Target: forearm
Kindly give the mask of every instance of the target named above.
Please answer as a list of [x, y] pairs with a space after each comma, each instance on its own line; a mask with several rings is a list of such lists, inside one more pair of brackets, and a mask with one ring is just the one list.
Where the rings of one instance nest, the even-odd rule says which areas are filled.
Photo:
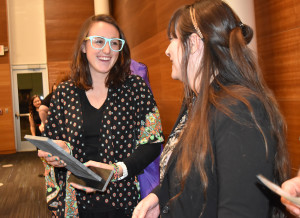
[[142, 172], [143, 168], [144, 169], [159, 156], [161, 149], [161, 143], [157, 143], [153, 144], [148, 144], [140, 145], [132, 155], [124, 160], [123, 161], [127, 168], [128, 172], [128, 176], [134, 176]]
[[31, 135], [35, 136], [36, 135], [35, 132], [35, 127], [30, 126]]
[[44, 126], [46, 119], [47, 121], [48, 111], [48, 107], [44, 105], [41, 105], [39, 109], [39, 115], [42, 123]]
[[36, 135], [35, 132], [35, 125], [32, 115], [29, 115], [29, 119], [30, 127], [31, 135], [35, 136]]

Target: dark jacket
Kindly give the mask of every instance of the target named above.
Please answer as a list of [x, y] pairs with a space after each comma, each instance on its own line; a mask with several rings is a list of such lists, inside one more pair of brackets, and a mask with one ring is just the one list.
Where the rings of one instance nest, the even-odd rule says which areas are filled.
[[240, 217], [261, 218], [269, 216], [269, 201], [260, 188], [256, 176], [258, 174], [262, 174], [273, 181], [274, 160], [276, 148], [276, 143], [270, 132], [270, 124], [265, 110], [261, 102], [253, 97], [250, 101], [254, 111], [257, 121], [260, 124], [268, 142], [268, 154], [266, 150], [263, 137], [255, 125], [246, 106], [242, 103], [238, 102], [230, 107], [234, 115], [234, 120], [215, 108], [211, 109], [210, 137], [213, 149], [214, 157], [214, 166], [208, 156], [206, 160], [206, 171], [208, 178], [208, 188], [205, 196], [202, 185], [199, 173], [193, 165], [186, 182], [185, 187], [179, 197], [171, 200], [174, 196], [180, 192], [180, 181], [175, 170], [177, 155], [176, 148], [173, 152], [168, 163], [166, 173], [162, 182], [153, 192], [158, 196], [162, 218], [168, 217], [211, 218], [236, 218]]

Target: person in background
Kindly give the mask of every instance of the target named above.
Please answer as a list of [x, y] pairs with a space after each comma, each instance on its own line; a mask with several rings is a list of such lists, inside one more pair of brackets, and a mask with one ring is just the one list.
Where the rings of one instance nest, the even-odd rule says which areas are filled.
[[80, 32], [75, 47], [71, 68], [71, 79], [58, 86], [50, 103], [48, 116], [45, 126], [44, 135], [55, 140], [62, 148], [88, 167], [92, 166], [110, 169], [114, 172], [113, 179], [104, 192], [96, 191], [88, 187], [84, 187], [68, 182], [69, 175], [65, 168], [65, 163], [58, 158], [44, 151], [39, 150], [39, 157], [43, 158], [45, 167], [47, 191], [47, 202], [54, 217], [130, 217], [140, 198], [139, 183], [136, 177], [160, 154], [161, 146], [163, 139], [160, 115], [151, 91], [143, 79], [136, 75], [131, 75], [130, 66], [130, 50], [123, 33], [113, 18], [107, 15], [96, 15], [87, 19]]
[[56, 83], [53, 84], [52, 87], [51, 91], [43, 100], [39, 109], [39, 114], [41, 121], [41, 125], [39, 127], [40, 130], [43, 134], [44, 130], [45, 122], [47, 118], [50, 104], [51, 99], [57, 87], [57, 84], [61, 84], [60, 83], [68, 80], [70, 75], [64, 74], [58, 78]]
[[284, 213], [280, 208], [275, 207], [276, 200], [268, 197], [259, 187], [259, 182], [256, 175], [260, 173], [280, 185], [289, 175], [289, 163], [285, 140], [286, 126], [273, 94], [267, 86], [259, 69], [252, 53], [247, 44], [251, 41], [253, 34], [251, 27], [243, 23], [231, 8], [222, 0], [198, 0], [194, 4], [183, 6], [174, 13], [169, 23], [168, 32], [170, 43], [166, 52], [172, 63], [172, 78], [182, 81], [184, 85], [185, 101], [178, 119], [161, 155], [160, 165], [161, 169], [161, 183], [145, 198], [136, 207], [133, 214], [133, 218], [150, 217], [170, 217], [209, 218], [270, 217], [275, 214]]
[[[144, 172], [140, 174], [139, 173], [138, 178], [140, 186], [140, 193], [141, 199], [142, 199], [148, 195], [159, 183], [160, 173], [159, 165], [160, 155], [142, 171]], [[130, 67], [131, 73], [136, 75], [141, 76], [148, 86], [151, 91], [151, 89], [150, 84], [148, 76], [148, 70], [147, 66], [143, 63], [135, 61], [136, 60], [131, 59], [131, 62]], [[161, 145], [161, 150], [163, 149], [163, 145]]]
[[39, 108], [41, 104], [41, 101], [39, 96], [37, 95], [33, 95], [30, 102], [29, 107], [29, 119], [31, 135], [36, 136], [41, 136], [41, 131], [40, 133], [39, 127], [41, 124], [41, 120], [39, 116]]
[[[298, 197], [300, 202], [300, 169], [297, 176], [290, 179], [286, 181], [281, 185], [282, 189], [290, 195], [294, 197]], [[281, 201], [286, 207], [289, 212], [297, 217], [300, 217], [300, 205], [297, 205], [291, 202], [285, 198], [283, 197], [281, 197]]]
[[49, 108], [51, 99], [54, 91], [55, 91], [57, 87], [58, 86], [54, 83], [52, 87], [52, 89], [50, 93], [45, 97], [41, 103], [41, 105], [39, 111], [39, 116], [41, 120], [41, 125], [39, 127], [40, 132], [44, 132], [44, 128], [46, 119], [47, 119], [48, 113]]

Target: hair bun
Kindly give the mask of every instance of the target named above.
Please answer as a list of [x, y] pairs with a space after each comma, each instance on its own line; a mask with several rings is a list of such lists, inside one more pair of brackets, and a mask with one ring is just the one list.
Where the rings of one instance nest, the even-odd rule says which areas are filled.
[[253, 37], [253, 31], [251, 27], [247, 25], [242, 23], [241, 21], [239, 24], [240, 29], [241, 28], [243, 36], [247, 44], [249, 44]]

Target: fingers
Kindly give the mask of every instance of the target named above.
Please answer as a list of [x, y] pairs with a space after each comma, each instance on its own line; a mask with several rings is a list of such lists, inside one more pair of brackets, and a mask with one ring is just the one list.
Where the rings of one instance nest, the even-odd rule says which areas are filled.
[[283, 197], [281, 197], [281, 202], [285, 205], [287, 210], [292, 214], [298, 217], [300, 216], [300, 208], [299, 208], [294, 204]]
[[41, 133], [44, 132], [44, 125], [42, 123], [39, 127], [39, 129]]
[[98, 167], [97, 162], [93, 161], [90, 160], [90, 161], [87, 162], [83, 164], [88, 167], [91, 166]]
[[70, 151], [66, 143], [67, 143], [67, 142], [60, 140], [55, 140], [53, 141], [68, 153], [70, 153]]
[[40, 150], [38, 151], [38, 155], [41, 159], [42, 158], [49, 164], [55, 167], [65, 167], [66, 165], [66, 163], [62, 160], [60, 160], [60, 158], [56, 156], [52, 156], [50, 153]]
[[111, 166], [111, 165], [99, 162], [93, 161], [89, 160], [91, 161], [89, 161], [83, 164], [88, 167], [89, 167], [91, 166], [101, 168], [112, 170], [113, 170], [113, 166]]
[[70, 183], [74, 188], [85, 191], [87, 193], [91, 193], [96, 192], [96, 190], [92, 188], [79, 185], [75, 183]]
[[65, 167], [66, 165], [66, 163], [62, 160], [58, 159], [60, 158], [56, 156], [51, 156], [44, 159], [48, 162], [47, 163], [55, 167]]
[[149, 210], [151, 210], [152, 206], [152, 204], [151, 200], [148, 194], [148, 196], [141, 201], [136, 207], [134, 210], [133, 215], [132, 217], [135, 218], [145, 218]]
[[[298, 176], [288, 180], [281, 185], [282, 189], [290, 195], [295, 197], [299, 197], [300, 189], [300, 177]], [[283, 197], [281, 197], [281, 201], [286, 207], [289, 212], [294, 215], [298, 217], [300, 217], [300, 208], [294, 204]]]
[[136, 207], [133, 212], [132, 217], [133, 218], [144, 218], [146, 213], [145, 210], [141, 209], [143, 208], [143, 201], [141, 201]]

